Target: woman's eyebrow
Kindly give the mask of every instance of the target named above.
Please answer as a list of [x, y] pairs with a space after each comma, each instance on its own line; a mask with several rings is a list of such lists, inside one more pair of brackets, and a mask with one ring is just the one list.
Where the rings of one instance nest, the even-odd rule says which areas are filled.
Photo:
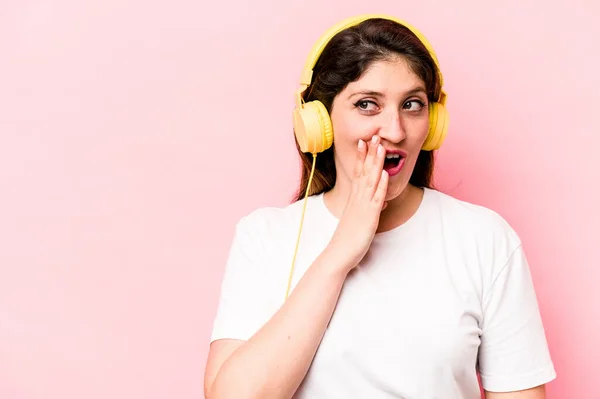
[[383, 93], [375, 91], [369, 90], [362, 90], [357, 92], [356, 92], [349, 95], [348, 98], [349, 99], [357, 95], [365, 95], [377, 97], [385, 97], [385, 95]]
[[[349, 99], [357, 95], [365, 95], [377, 97], [385, 98], [384, 94], [380, 92], [372, 90], [363, 90], [356, 92], [349, 95], [348, 98]], [[424, 87], [420, 86], [418, 86], [404, 93], [404, 96], [408, 96], [420, 93], [425, 94], [426, 94], [426, 91]]]

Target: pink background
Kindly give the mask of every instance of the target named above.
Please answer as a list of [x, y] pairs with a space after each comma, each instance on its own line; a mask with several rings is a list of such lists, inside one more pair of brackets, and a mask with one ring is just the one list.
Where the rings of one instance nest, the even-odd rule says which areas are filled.
[[548, 398], [600, 398], [600, 324], [599, 165], [595, 159], [600, 140], [598, 124], [600, 11], [593, 1], [428, 2], [368, 1], [252, 1], [226, 2], [113, 0], [91, 1], [0, 1], [0, 399], [202, 398], [204, 364], [226, 255], [236, 219], [258, 206], [286, 204], [296, 184], [299, 170], [291, 133], [291, 106], [300, 68], [313, 41], [332, 23], [349, 15], [367, 12], [392, 13], [413, 23], [427, 35], [438, 52], [445, 76], [452, 122], [446, 144], [439, 155], [437, 182], [441, 189], [463, 199], [489, 206], [502, 214], [522, 236], [528, 252], [558, 377], [548, 388]]

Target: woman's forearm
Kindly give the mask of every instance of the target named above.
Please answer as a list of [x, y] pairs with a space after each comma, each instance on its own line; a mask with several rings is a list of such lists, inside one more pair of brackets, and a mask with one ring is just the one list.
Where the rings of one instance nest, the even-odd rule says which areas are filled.
[[209, 390], [209, 399], [233, 398], [237, 399], [252, 398], [268, 399], [273, 398], [291, 398], [306, 374], [333, 313], [349, 268], [342, 264], [343, 260], [332, 251], [325, 250], [307, 270], [287, 300], [268, 322], [252, 337], [232, 354], [221, 367]]

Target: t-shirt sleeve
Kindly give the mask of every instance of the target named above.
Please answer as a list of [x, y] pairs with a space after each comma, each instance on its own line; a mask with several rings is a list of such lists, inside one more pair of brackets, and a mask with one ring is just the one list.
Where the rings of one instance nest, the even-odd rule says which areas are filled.
[[267, 275], [267, 261], [264, 248], [264, 228], [255, 212], [240, 219], [236, 225], [232, 242], [230, 246], [223, 276], [216, 315], [214, 320], [211, 341], [227, 338], [232, 339], [247, 340], [267, 322], [273, 311], [272, 301], [269, 301]]
[[497, 274], [483, 300], [483, 317], [481, 343], [479, 354], [479, 370], [483, 388], [488, 391], [507, 392], [531, 388], [544, 384], [556, 378], [556, 374], [550, 354], [527, 259], [520, 242], [507, 261]]

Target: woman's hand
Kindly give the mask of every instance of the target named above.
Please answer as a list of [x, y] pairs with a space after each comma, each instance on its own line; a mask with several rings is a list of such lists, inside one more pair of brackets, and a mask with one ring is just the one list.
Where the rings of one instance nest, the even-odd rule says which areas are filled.
[[334, 251], [344, 259], [343, 263], [349, 271], [359, 263], [368, 251], [378, 226], [381, 212], [384, 208], [389, 176], [383, 168], [385, 157], [385, 150], [381, 144], [379, 137], [375, 135], [369, 144], [361, 140], [358, 145], [357, 156], [352, 178], [352, 188], [337, 228], [327, 249]]

